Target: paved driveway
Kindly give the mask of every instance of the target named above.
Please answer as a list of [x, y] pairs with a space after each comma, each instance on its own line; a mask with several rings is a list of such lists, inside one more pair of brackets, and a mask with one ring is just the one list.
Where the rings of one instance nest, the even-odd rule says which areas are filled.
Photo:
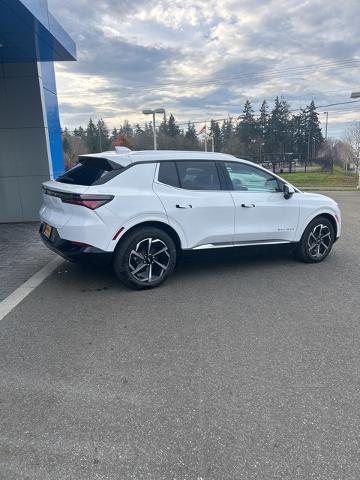
[[17, 288], [24, 283], [27, 279], [38, 271], [52, 259], [56, 256], [40, 242], [38, 233], [39, 223], [0, 224], [0, 302], [13, 292]]
[[1, 425], [0, 448], [0, 478], [6, 480], [72, 480], [111, 479], [185, 480], [358, 479], [360, 470], [360, 274], [360, 194], [347, 192], [332, 194], [340, 202], [344, 215], [344, 235], [327, 261], [319, 265], [304, 265], [277, 251], [249, 256], [249, 251], [188, 255], [165, 286], [154, 291], [132, 292], [119, 285], [109, 270], [64, 264], [0, 323], [0, 405]]

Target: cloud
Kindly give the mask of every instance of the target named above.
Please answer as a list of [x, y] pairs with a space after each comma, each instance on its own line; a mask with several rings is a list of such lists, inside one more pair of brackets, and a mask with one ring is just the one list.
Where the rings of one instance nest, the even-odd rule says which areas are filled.
[[[84, 0], [49, 0], [49, 8], [76, 41], [79, 54], [78, 62], [57, 64], [57, 74], [62, 123], [71, 128], [86, 120], [90, 114], [96, 119], [102, 117], [113, 127], [127, 118], [133, 121], [143, 121], [140, 112], [143, 107], [163, 106], [182, 121], [240, 114], [245, 98], [250, 98], [257, 110], [264, 98], [270, 101], [278, 94], [286, 96], [294, 109], [305, 105], [313, 98], [321, 104], [347, 100], [351, 90], [358, 88], [360, 63], [338, 65], [346, 59], [360, 59], [360, 48], [357, 40], [360, 2], [351, 0], [345, 2], [316, 0], [194, 0], [99, 0], [95, 3]], [[356, 106], [343, 113], [335, 112], [330, 115], [330, 131], [341, 131], [342, 117], [345, 123], [357, 118]]]

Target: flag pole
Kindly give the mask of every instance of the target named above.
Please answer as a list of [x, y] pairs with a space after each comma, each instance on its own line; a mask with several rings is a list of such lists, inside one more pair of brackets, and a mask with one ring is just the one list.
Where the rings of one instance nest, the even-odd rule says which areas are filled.
[[207, 152], [207, 125], [205, 121], [205, 135], [204, 140], [205, 148], [205, 152]]

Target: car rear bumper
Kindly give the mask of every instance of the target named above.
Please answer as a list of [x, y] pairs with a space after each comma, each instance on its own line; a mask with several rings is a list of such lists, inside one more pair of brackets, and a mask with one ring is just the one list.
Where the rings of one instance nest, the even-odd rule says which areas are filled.
[[110, 252], [106, 252], [98, 248], [80, 242], [76, 242], [62, 239], [59, 234], [56, 228], [53, 227], [50, 239], [45, 236], [43, 232], [44, 230], [44, 222], [40, 226], [39, 231], [40, 237], [45, 246], [55, 253], [67, 260], [72, 261], [82, 258], [94, 258], [103, 260], [110, 264], [112, 254]]

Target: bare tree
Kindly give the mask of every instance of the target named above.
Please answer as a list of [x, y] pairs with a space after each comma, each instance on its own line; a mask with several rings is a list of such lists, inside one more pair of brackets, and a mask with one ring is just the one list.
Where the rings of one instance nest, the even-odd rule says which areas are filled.
[[354, 154], [353, 162], [357, 168], [355, 169], [359, 169], [360, 161], [360, 122], [356, 122], [355, 124], [346, 131], [344, 138], [347, 143], [350, 144], [353, 150]]
[[74, 136], [65, 131], [63, 134], [63, 145], [65, 161], [65, 168], [68, 169], [72, 167], [77, 161], [79, 156], [90, 152], [83, 138]]
[[341, 141], [337, 141], [334, 146], [334, 152], [335, 162], [345, 168], [345, 170], [349, 170], [350, 165], [355, 163], [356, 157], [354, 150], [351, 144], [347, 142]]

